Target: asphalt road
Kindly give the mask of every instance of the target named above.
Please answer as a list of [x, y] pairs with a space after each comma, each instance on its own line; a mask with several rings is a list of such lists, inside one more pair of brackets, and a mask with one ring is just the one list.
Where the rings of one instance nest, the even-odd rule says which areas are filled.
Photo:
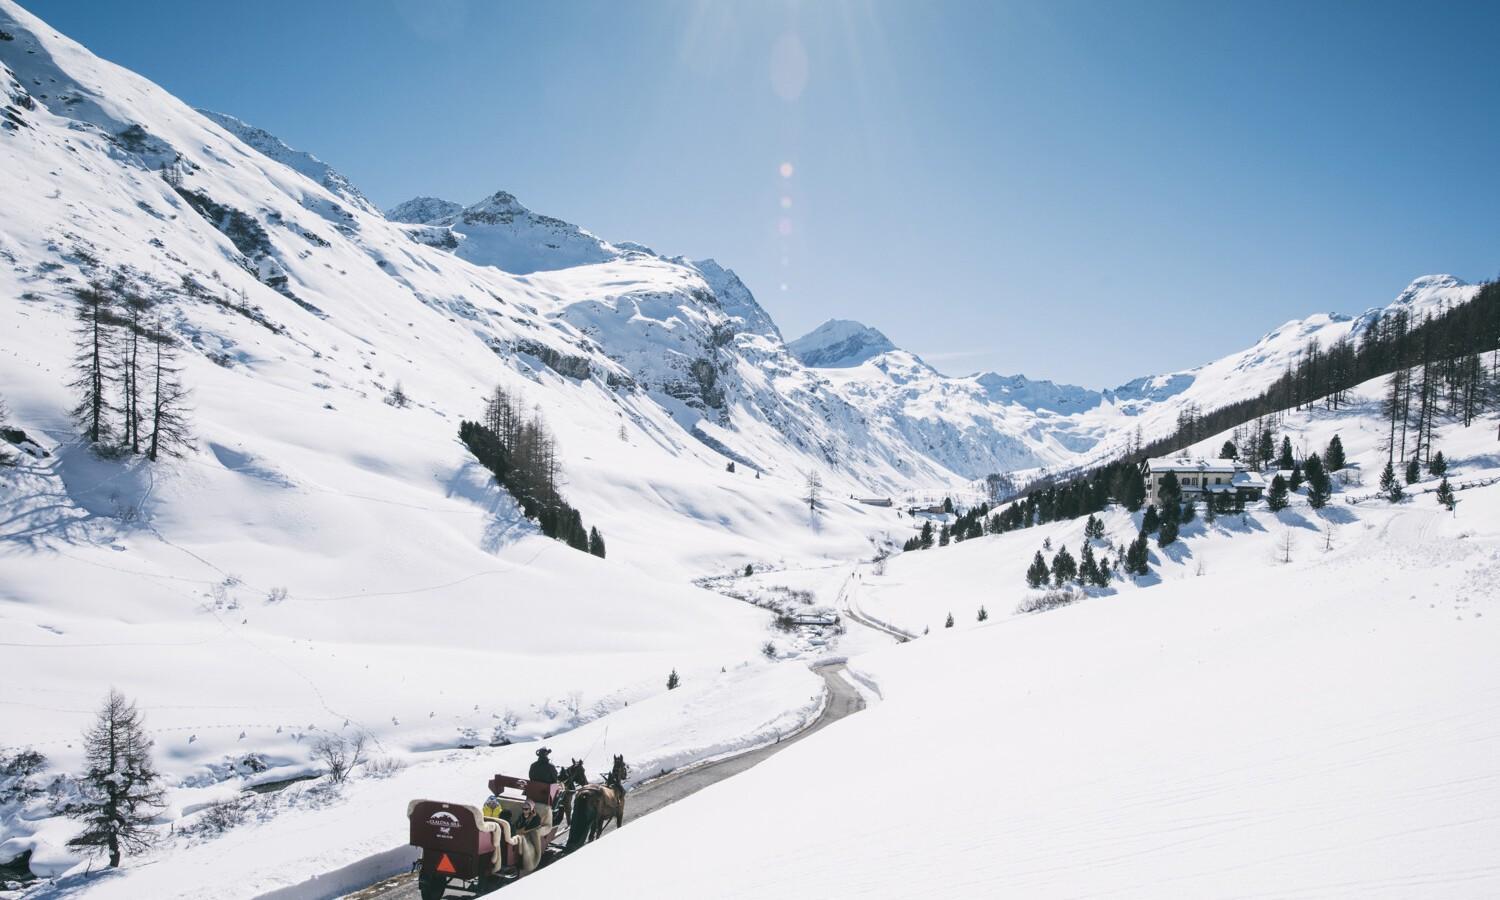
[[[680, 770], [652, 779], [634, 787], [626, 796], [626, 827], [632, 821], [687, 797], [707, 786], [724, 780], [744, 771], [831, 723], [863, 708], [864, 700], [842, 675], [844, 664], [834, 664], [817, 668], [828, 689], [828, 701], [821, 715], [810, 726], [776, 743], [712, 762]], [[386, 880], [346, 896], [345, 900], [419, 900], [415, 874], [404, 874]], [[612, 828], [602, 835], [607, 839]], [[566, 859], [557, 864], [568, 865]]]

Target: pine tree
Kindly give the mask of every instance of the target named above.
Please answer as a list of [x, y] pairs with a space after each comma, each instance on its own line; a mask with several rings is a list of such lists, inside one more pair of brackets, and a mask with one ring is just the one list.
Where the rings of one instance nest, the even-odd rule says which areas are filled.
[[804, 501], [808, 503], [810, 512], [816, 514], [823, 490], [823, 485], [820, 475], [815, 471], [811, 471], [806, 474]]
[[947, 514], [952, 514], [955, 512], [953, 503], [951, 497], [945, 497], [942, 506], [942, 511]]
[[1285, 470], [1289, 470], [1293, 468], [1295, 463], [1292, 445], [1288, 436], [1283, 436], [1278, 461], [1278, 468]]
[[1314, 509], [1322, 509], [1327, 503], [1331, 494], [1331, 481], [1324, 468], [1322, 460], [1317, 453], [1313, 453], [1308, 456], [1305, 466], [1305, 472], [1307, 480], [1307, 498], [1310, 506]]
[[1420, 478], [1420, 466], [1418, 457], [1414, 455], [1406, 464], [1404, 474], [1405, 481], [1408, 485], [1416, 483]]
[[146, 457], [153, 462], [162, 454], [177, 455], [190, 446], [192, 439], [188, 421], [187, 392], [180, 382], [180, 369], [175, 366], [175, 339], [164, 331], [159, 319], [149, 334], [153, 355], [151, 371], [152, 393], [149, 415], [150, 432]]
[[1222, 446], [1220, 453], [1219, 458], [1229, 460], [1236, 460], [1238, 457], [1238, 451], [1233, 440], [1226, 440]]
[[1330, 441], [1323, 458], [1323, 463], [1327, 472], [1334, 473], [1342, 470], [1347, 465], [1344, 449], [1339, 435], [1335, 434]]
[[989, 616], [985, 607], [981, 605], [978, 610], [977, 615], [977, 622], [983, 622], [987, 620]]
[[1155, 505], [1147, 506], [1143, 518], [1141, 529], [1145, 533], [1154, 533], [1160, 528], [1161, 520]]
[[1054, 587], [1060, 587], [1065, 583], [1074, 579], [1078, 573], [1077, 563], [1065, 546], [1058, 550], [1052, 562], [1051, 571]]
[[938, 546], [946, 546], [950, 543], [951, 537], [951, 531], [948, 524], [945, 522], [940, 525], [938, 540]]
[[1140, 510], [1145, 501], [1145, 491], [1144, 476], [1134, 464], [1128, 464], [1125, 469], [1118, 499], [1128, 512], [1133, 512]]
[[1191, 522], [1196, 518], [1196, 502], [1190, 498], [1182, 504], [1181, 520], [1184, 525]]
[[1399, 502], [1404, 497], [1404, 488], [1395, 475], [1393, 464], [1389, 459], [1382, 472], [1379, 485], [1382, 493], [1386, 495], [1389, 501], [1393, 503]]
[[1204, 519], [1206, 523], [1211, 525], [1216, 521], [1219, 503], [1221, 502], [1222, 494], [1210, 494], [1205, 497], [1204, 512]]
[[1042, 587], [1046, 583], [1049, 573], [1048, 568], [1041, 551], [1037, 551], [1031, 564], [1026, 573], [1026, 579], [1028, 586], [1034, 589]]
[[123, 301], [121, 319], [123, 334], [117, 345], [118, 358], [116, 362], [123, 393], [121, 410], [124, 420], [123, 445], [127, 445], [133, 454], [140, 452], [141, 424], [145, 412], [144, 391], [142, 376], [147, 360], [142, 358], [142, 345], [149, 340], [147, 317], [154, 305], [154, 299], [127, 282], [123, 277], [116, 277], [111, 290]]
[[146, 850], [154, 841], [155, 835], [148, 826], [163, 804], [164, 795], [151, 759], [152, 742], [145, 733], [142, 718], [136, 707], [117, 691], [111, 690], [93, 725], [84, 735], [86, 771], [78, 781], [80, 798], [65, 808], [66, 814], [85, 823], [83, 832], [68, 842], [68, 846], [89, 851], [103, 850], [108, 855], [110, 867], [119, 867], [123, 853]]
[[1085, 539], [1081, 549], [1078, 568], [1077, 580], [1080, 585], [1086, 585], [1097, 584], [1100, 578], [1099, 567], [1091, 544]]
[[1453, 510], [1456, 502], [1453, 491], [1446, 476], [1443, 476], [1436, 493], [1436, 498], [1438, 502], [1450, 510]]
[[1174, 472], [1168, 471], [1162, 478], [1158, 492], [1158, 512], [1159, 518], [1162, 523], [1170, 522], [1174, 524], [1181, 523], [1181, 508], [1182, 492], [1179, 479]]
[[1274, 453], [1274, 437], [1270, 429], [1264, 429], [1261, 433], [1257, 448], [1256, 460], [1258, 468], [1263, 468], [1272, 460]]
[[77, 401], [72, 413], [90, 444], [98, 444], [109, 435], [109, 426], [106, 416], [110, 409], [106, 393], [108, 376], [107, 367], [114, 354], [117, 342], [114, 330], [119, 321], [114, 310], [113, 298], [106, 286], [96, 280], [74, 292], [78, 305], [75, 311], [76, 325], [74, 330], [75, 350], [72, 366], [75, 379], [70, 385], [77, 393]]
[[680, 684], [680, 679], [674, 667], [670, 673], [666, 683], [666, 686], [668, 690], [676, 689]]
[[753, 565], [747, 563], [744, 570], [744, 577], [750, 577], [754, 574]]
[[588, 545], [587, 549], [590, 554], [600, 558], [605, 558], [606, 554], [605, 543], [596, 526], [589, 529]]
[[1286, 480], [1279, 473], [1273, 477], [1267, 497], [1268, 508], [1273, 512], [1277, 512], [1286, 508], [1288, 504], [1288, 486]]
[[951, 611], [947, 616], [945, 623], [945, 628], [950, 628], [954, 627], [955, 622]]
[[1289, 482], [1289, 489], [1294, 492], [1300, 488], [1304, 480], [1304, 473], [1300, 464], [1294, 463], [1291, 472]]
[[1149, 569], [1149, 550], [1147, 534], [1142, 530], [1132, 542], [1126, 552], [1126, 573], [1136, 576], [1148, 575]]
[[1176, 541], [1179, 534], [1180, 527], [1177, 522], [1168, 520], [1163, 520], [1157, 532], [1158, 546], [1165, 547]]
[[1446, 475], [1448, 465], [1445, 457], [1442, 451], [1437, 451], [1433, 456], [1428, 466], [1428, 470], [1431, 475], [1435, 477], [1442, 477]]
[[919, 535], [920, 545], [922, 549], [929, 549], [933, 546], [934, 540], [934, 532], [930, 520], [924, 522]]

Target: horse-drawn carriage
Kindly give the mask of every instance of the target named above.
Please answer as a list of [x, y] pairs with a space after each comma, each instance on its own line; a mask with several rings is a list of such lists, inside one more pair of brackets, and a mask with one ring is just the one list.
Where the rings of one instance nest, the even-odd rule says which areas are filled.
[[[419, 799], [408, 803], [409, 843], [423, 850], [414, 868], [419, 872], [418, 883], [421, 900], [440, 900], [451, 887], [481, 895], [536, 870], [597, 836], [608, 818], [623, 821], [624, 780], [629, 771], [621, 757], [615, 757], [615, 767], [603, 784], [585, 784], [583, 765], [577, 760], [562, 772], [563, 783], [555, 784], [498, 774], [488, 782], [492, 798], [485, 811], [474, 805]], [[523, 822], [523, 808], [530, 803], [539, 822], [535, 827], [513, 830], [513, 823]], [[575, 822], [574, 793], [580, 818]]]

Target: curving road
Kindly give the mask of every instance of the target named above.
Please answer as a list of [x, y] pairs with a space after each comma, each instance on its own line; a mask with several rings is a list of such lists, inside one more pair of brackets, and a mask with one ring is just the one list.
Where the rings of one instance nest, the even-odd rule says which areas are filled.
[[[819, 717], [808, 727], [776, 743], [711, 762], [678, 770], [645, 782], [633, 788], [628, 795], [626, 821], [646, 815], [680, 800], [711, 784], [721, 781], [746, 770], [810, 734], [864, 707], [864, 700], [843, 674], [845, 665], [838, 663], [816, 667], [815, 671], [823, 677], [828, 693], [826, 705]], [[415, 875], [403, 874], [386, 880], [346, 896], [345, 900], [419, 900]]]

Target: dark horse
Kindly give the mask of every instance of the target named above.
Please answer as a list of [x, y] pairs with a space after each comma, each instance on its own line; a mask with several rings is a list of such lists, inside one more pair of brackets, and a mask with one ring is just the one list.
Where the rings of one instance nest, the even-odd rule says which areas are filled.
[[573, 759], [571, 765], [560, 769], [560, 781], [563, 787], [558, 799], [559, 807], [563, 820], [571, 825], [573, 802], [577, 789], [587, 784], [587, 776], [582, 760]]
[[604, 783], [590, 783], [578, 790], [574, 799], [567, 849], [571, 851], [598, 837], [611, 818], [615, 820], [617, 828], [623, 825], [625, 789], [624, 782], [629, 776], [629, 769], [622, 756], [616, 754], [611, 772], [604, 776]]

